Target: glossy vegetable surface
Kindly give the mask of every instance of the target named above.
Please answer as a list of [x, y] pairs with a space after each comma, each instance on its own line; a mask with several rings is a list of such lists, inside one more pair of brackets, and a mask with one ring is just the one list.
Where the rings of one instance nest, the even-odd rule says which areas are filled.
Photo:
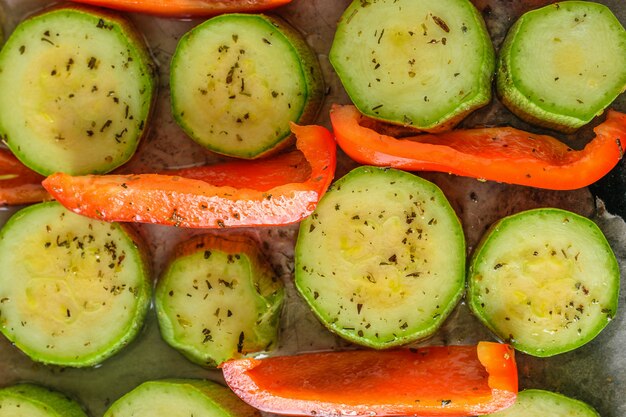
[[[304, 181], [294, 182], [294, 177], [289, 175], [293, 168], [284, 170], [277, 166], [277, 172], [270, 176], [270, 182], [254, 172], [255, 164], [249, 166], [237, 161], [234, 166], [217, 167], [217, 172], [210, 174], [211, 167], [200, 168], [199, 177], [213, 176], [222, 178], [218, 185], [192, 178], [187, 178], [176, 175], [150, 174], [94, 176], [71, 176], [61, 173], [53, 174], [44, 181], [44, 187], [60, 202], [70, 210], [97, 219], [111, 221], [128, 221], [203, 228], [274, 225], [294, 223], [309, 215], [333, 179], [336, 161], [336, 149], [330, 131], [318, 126], [291, 126], [297, 138], [297, 146], [310, 166], [310, 174]], [[241, 178], [221, 174], [241, 172], [242, 178], [249, 178], [248, 182], [242, 184]], [[284, 180], [282, 184], [273, 180], [280, 177]], [[233, 183], [228, 182], [233, 177]]]
[[413, 171], [438, 171], [476, 178], [556, 190], [578, 189], [593, 183], [608, 173], [623, 156], [623, 139], [626, 134], [626, 114], [615, 111], [608, 112], [606, 121], [595, 128], [596, 137], [588, 143], [583, 150], [575, 151], [553, 137], [531, 133], [508, 127], [484, 128], [460, 130], [434, 135], [420, 135], [399, 139], [379, 133], [361, 124], [362, 116], [353, 106], [334, 106], [331, 112], [331, 120], [338, 144], [353, 159], [361, 163], [398, 168]]
[[492, 225], [474, 251], [467, 276], [468, 289], [466, 296], [468, 305], [478, 318], [501, 339], [505, 340], [518, 350], [537, 357], [548, 357], [576, 349], [595, 338], [615, 316], [618, 308], [620, 281], [619, 265], [611, 248], [602, 232], [592, 220], [568, 211], [552, 208], [542, 208], [520, 212], [502, 219]]
[[76, 2], [111, 8], [131, 12], [137, 12], [165, 16], [179, 17], [192, 16], [207, 16], [225, 13], [242, 12], [250, 12], [270, 9], [290, 3], [292, 0], [72, 0]]
[[457, 304], [464, 292], [466, 267], [466, 247], [462, 226], [447, 198], [437, 186], [413, 174], [398, 170], [367, 166], [362, 166], [354, 169], [333, 184], [310, 216], [301, 223], [295, 251], [294, 282], [298, 291], [316, 316], [329, 330], [352, 342], [375, 349], [386, 349], [403, 345], [430, 337], [439, 329]]
[[195, 141], [212, 152], [244, 159], [256, 159], [276, 154], [294, 144], [289, 122], [305, 125], [314, 122], [324, 96], [324, 81], [317, 57], [300, 32], [278, 17], [255, 14], [238, 13], [218, 16], [208, 20], [190, 30], [178, 43], [170, 64], [170, 83], [172, 115], [180, 127]]
[[244, 234], [232, 234], [225, 236], [218, 234], [204, 234], [180, 243], [175, 250], [156, 286], [155, 303], [161, 336], [169, 345], [178, 350], [191, 361], [203, 366], [214, 367], [225, 361], [273, 349], [277, 345], [280, 316], [284, 299], [283, 281], [278, 278], [255, 240]]
[[470, 0], [381, 0], [373, 1], [353, 0], [339, 20], [329, 55], [329, 59], [352, 101], [361, 112], [372, 118], [433, 133], [451, 129], [471, 112], [488, 104], [491, 99], [491, 81], [495, 66], [494, 49], [482, 16]]
[[501, 101], [517, 116], [534, 125], [571, 133], [591, 121], [603, 112], [626, 88], [626, 30], [608, 7], [591, 1], [562, 1], [526, 12], [510, 29], [499, 53], [496, 88]]
[[41, 181], [46, 178], [24, 166], [10, 151], [4, 149], [0, 149], [0, 206], [5, 205], [15, 205], [24, 204], [42, 201], [51, 197], [42, 186]]
[[497, 411], [513, 404], [517, 391], [517, 370], [512, 349], [507, 345], [481, 341], [477, 346], [454, 346], [378, 351], [369, 350], [315, 353], [259, 359], [242, 359], [224, 363], [222, 367], [226, 381], [233, 391], [245, 401], [262, 411], [293, 415], [378, 415], [469, 416]]
[[142, 33], [138, 31], [129, 19], [119, 14], [86, 6], [70, 5], [66, 7], [49, 8], [20, 22], [0, 51], [0, 137], [17, 158], [30, 168], [44, 176], [60, 171], [75, 175], [107, 173], [124, 164], [133, 156], [151, 124], [157, 84], [156, 67]]

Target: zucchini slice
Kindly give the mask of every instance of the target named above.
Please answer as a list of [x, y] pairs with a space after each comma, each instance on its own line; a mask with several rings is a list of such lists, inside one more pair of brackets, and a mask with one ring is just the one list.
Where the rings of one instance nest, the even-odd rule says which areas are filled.
[[80, 405], [73, 400], [58, 392], [36, 385], [23, 383], [0, 389], [0, 417], [88, 417]]
[[487, 233], [473, 255], [468, 274], [468, 294], [469, 306], [482, 322], [501, 338], [519, 350], [534, 356], [547, 357], [575, 349], [590, 341], [603, 329], [617, 312], [620, 273], [615, 256], [600, 229], [589, 219], [564, 210], [548, 208], [525, 211], [498, 221]]
[[24, 164], [43, 175], [47, 175], [60, 171], [75, 175], [108, 172], [126, 162], [134, 153], [145, 131], [153, 100], [156, 83], [154, 67], [145, 44], [139, 34], [122, 17], [101, 10], [82, 7], [53, 8], [20, 23], [0, 52], [0, 137]]
[[241, 235], [220, 236], [202, 235], [185, 242], [178, 246], [175, 254], [156, 286], [156, 306], [161, 333], [164, 340], [194, 362], [206, 366], [215, 366], [227, 360], [240, 357], [245, 354], [271, 349], [277, 343], [278, 326], [284, 295], [282, 281], [276, 276], [268, 262], [262, 257], [259, 249], [251, 239]]
[[570, 133], [591, 121], [596, 116], [602, 113], [626, 87], [626, 31], [611, 11], [604, 5], [587, 1], [567, 1], [553, 4], [525, 13], [510, 29], [499, 54], [497, 74], [497, 92], [504, 104], [519, 117], [533, 124]]
[[332, 331], [352, 342], [378, 349], [401, 345], [431, 336], [440, 326], [460, 299], [465, 284], [465, 239], [459, 220], [443, 194], [434, 184], [406, 172], [390, 169], [363, 166], [353, 170], [334, 184], [321, 200], [313, 214], [301, 223], [295, 251], [295, 283], [298, 290], [320, 320]]
[[491, 81], [495, 64], [494, 50], [482, 17], [469, 0], [378, 0], [370, 1], [354, 0], [346, 10], [339, 22], [329, 57], [347, 92], [358, 109], [369, 117], [432, 132], [450, 129], [472, 111], [487, 104], [491, 99]]
[[132, 340], [141, 327], [149, 305], [151, 292], [149, 271], [144, 249], [139, 247], [139, 240], [123, 225], [92, 220], [68, 211], [57, 202], [48, 202], [27, 207], [14, 214], [0, 231], [0, 331], [33, 360], [49, 364], [77, 367], [96, 365], [115, 353]]
[[527, 389], [518, 393], [516, 403], [512, 406], [502, 411], [491, 414], [488, 416], [497, 417], [543, 417], [547, 416], [554, 417], [600, 417], [599, 413], [589, 405], [583, 402], [557, 393], [536, 389]]
[[192, 139], [214, 152], [235, 157], [251, 159], [263, 156], [289, 145], [291, 136], [289, 122], [307, 124], [314, 120], [321, 104], [323, 95], [323, 79], [317, 58], [300, 34], [279, 18], [262, 15], [228, 14], [210, 19], [190, 31], [180, 41], [171, 62], [171, 79], [172, 109], [175, 119]]
[[104, 417], [185, 417], [191, 416], [232, 417], [261, 417], [259, 411], [246, 404], [227, 388], [210, 381], [200, 380], [171, 379], [145, 382], [113, 403], [105, 413]]

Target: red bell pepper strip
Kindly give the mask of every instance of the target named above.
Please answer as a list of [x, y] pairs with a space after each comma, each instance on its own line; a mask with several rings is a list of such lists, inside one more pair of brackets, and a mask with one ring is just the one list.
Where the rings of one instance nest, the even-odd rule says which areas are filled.
[[[193, 228], [206, 228], [281, 225], [297, 222], [311, 213], [333, 179], [336, 165], [336, 145], [329, 131], [321, 126], [291, 126], [296, 136], [296, 145], [309, 166], [297, 163], [299, 157], [289, 154], [252, 162], [232, 162], [210, 167], [173, 171], [171, 175], [159, 174], [71, 176], [63, 173], [55, 173], [44, 180], [43, 184], [53, 197], [67, 208], [77, 213], [100, 220], [111, 221], [151, 223]], [[297, 169], [309, 174], [303, 179], [302, 173], [294, 174]]]
[[490, 413], [506, 408], [515, 402], [518, 388], [517, 371], [513, 349], [505, 344], [482, 342], [475, 346], [446, 346], [380, 351], [369, 350], [315, 353], [259, 359], [242, 359], [225, 362], [221, 366], [226, 382], [239, 397], [254, 407], [267, 412], [292, 415], [377, 416], [415, 415], [424, 416], [472, 416]]
[[191, 179], [198, 179], [216, 186], [228, 186], [238, 188], [250, 187], [252, 183], [254, 190], [265, 191], [289, 182], [293, 183], [304, 182], [310, 177], [311, 173], [310, 167], [301, 151], [293, 151], [284, 154], [278, 155], [271, 158], [241, 161], [235, 161], [214, 165], [188, 168], [162, 172], [168, 175], [175, 175]]
[[16, 205], [32, 203], [43, 201], [51, 198], [41, 184], [44, 177], [26, 167], [7, 149], [0, 149], [0, 205]]
[[381, 166], [387, 166], [412, 171], [437, 171], [475, 178], [556, 190], [578, 189], [590, 185], [608, 173], [623, 156], [623, 147], [626, 142], [626, 115], [612, 110], [608, 111], [606, 120], [594, 129], [596, 136], [583, 150], [575, 151], [553, 137], [534, 134], [509, 127], [483, 128], [459, 130], [438, 134], [426, 134], [400, 139], [381, 134], [361, 124], [362, 116], [353, 106], [335, 106], [331, 109], [331, 121], [338, 144], [348, 156], [360, 163]]
[[130, 12], [136, 12], [168, 17], [177, 17], [210, 16], [224, 13], [245, 12], [256, 12], [275, 8], [290, 3], [292, 0], [72, 0], [72, 1], [120, 10]]

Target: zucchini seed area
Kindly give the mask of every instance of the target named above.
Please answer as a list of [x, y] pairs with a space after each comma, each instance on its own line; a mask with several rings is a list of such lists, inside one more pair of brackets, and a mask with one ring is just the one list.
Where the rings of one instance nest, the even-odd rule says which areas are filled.
[[269, 268], [259, 264], [245, 252], [233, 253], [207, 247], [190, 254], [177, 258], [171, 263], [157, 287], [156, 302], [161, 333], [168, 343], [182, 352], [191, 360], [199, 364], [212, 366], [248, 353], [271, 349], [276, 341], [278, 318], [283, 297], [282, 283], [276, 279]]
[[312, 216], [303, 222], [298, 239], [296, 253], [296, 286], [322, 321], [334, 331], [350, 340], [374, 347], [389, 347], [429, 336], [436, 330], [459, 299], [464, 282], [465, 249], [463, 233], [457, 218], [443, 195], [436, 186], [410, 174], [392, 170], [364, 167], [353, 171], [333, 186], [320, 203]]
[[253, 158], [274, 147], [278, 143], [290, 135], [289, 121], [297, 122], [304, 110], [308, 97], [307, 84], [298, 52], [279, 28], [260, 16], [236, 15], [215, 18], [194, 29], [182, 39], [173, 58], [171, 76], [173, 110], [175, 118], [194, 140], [216, 152], [244, 158]]
[[385, 0], [365, 3], [355, 0], [342, 16], [331, 50], [330, 59], [350, 97], [362, 113], [372, 117], [428, 130], [434, 129], [488, 102], [490, 98], [490, 81], [494, 63], [494, 55], [488, 34], [480, 17], [469, 1], [447, 0], [407, 1]]
[[109, 356], [127, 343], [137, 330], [147, 309], [149, 288], [142, 258], [135, 244], [119, 225], [94, 221], [72, 213], [56, 203], [45, 203], [19, 211], [4, 227], [0, 238], [0, 330], [21, 349], [35, 360], [62, 365], [79, 366], [92, 365]]
[[595, 336], [616, 313], [619, 274], [614, 256], [605, 239], [592, 222], [569, 213], [555, 210], [530, 212], [499, 223], [478, 250], [470, 270], [470, 302], [472, 307], [501, 338], [511, 342], [520, 350], [540, 356], [548, 356], [573, 349], [585, 343]]
[[77, 175], [106, 172], [126, 162], [133, 154], [144, 129], [152, 101], [154, 84], [152, 71], [147, 61], [147, 52], [138, 50], [142, 45], [134, 44], [119, 24], [87, 13], [68, 9], [55, 11], [24, 21], [11, 36], [0, 55], [0, 132], [14, 153], [29, 167], [45, 175], [60, 171]]

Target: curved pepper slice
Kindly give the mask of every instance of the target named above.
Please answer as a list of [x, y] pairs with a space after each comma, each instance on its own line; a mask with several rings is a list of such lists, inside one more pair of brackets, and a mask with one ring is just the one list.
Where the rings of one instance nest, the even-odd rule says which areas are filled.
[[458, 130], [434, 135], [426, 134], [400, 139], [385, 135], [361, 125], [362, 115], [352, 106], [336, 106], [331, 109], [331, 121], [338, 144], [346, 154], [356, 161], [365, 164], [392, 167], [412, 171], [437, 171], [488, 180], [556, 190], [578, 189], [591, 184], [606, 175], [623, 156], [623, 146], [626, 140], [626, 115], [615, 111], [608, 111], [606, 121], [594, 129], [596, 136], [583, 150], [575, 151], [553, 137], [535, 134], [508, 127], [485, 128]]
[[43, 184], [53, 197], [67, 208], [77, 213], [100, 220], [111, 221], [152, 223], [194, 228], [204, 228], [281, 225], [297, 222], [311, 213], [333, 179], [336, 165], [336, 145], [329, 131], [321, 126], [291, 126], [296, 136], [296, 145], [302, 156], [287, 154], [268, 159], [250, 162], [231, 162], [220, 165], [173, 171], [168, 175], [160, 174], [72, 176], [58, 172], [44, 180]]
[[136, 12], [164, 16], [176, 17], [209, 16], [225, 13], [244, 12], [252, 12], [266, 10], [274, 8], [290, 3], [292, 0], [71, 0], [76, 2], [83, 3], [130, 12]]
[[0, 206], [5, 205], [17, 205], [38, 202], [50, 199], [49, 195], [41, 184], [44, 177], [26, 167], [7, 149], [0, 149]]
[[495, 412], [514, 404], [517, 393], [517, 371], [513, 349], [507, 345], [482, 341], [476, 346], [446, 346], [380, 351], [369, 350], [315, 353], [260, 359], [242, 359], [225, 362], [221, 365], [226, 382], [237, 395], [252, 406], [266, 412], [293, 415], [322, 415], [351, 416], [366, 415], [387, 416], [408, 415], [431, 416], [471, 416]]

